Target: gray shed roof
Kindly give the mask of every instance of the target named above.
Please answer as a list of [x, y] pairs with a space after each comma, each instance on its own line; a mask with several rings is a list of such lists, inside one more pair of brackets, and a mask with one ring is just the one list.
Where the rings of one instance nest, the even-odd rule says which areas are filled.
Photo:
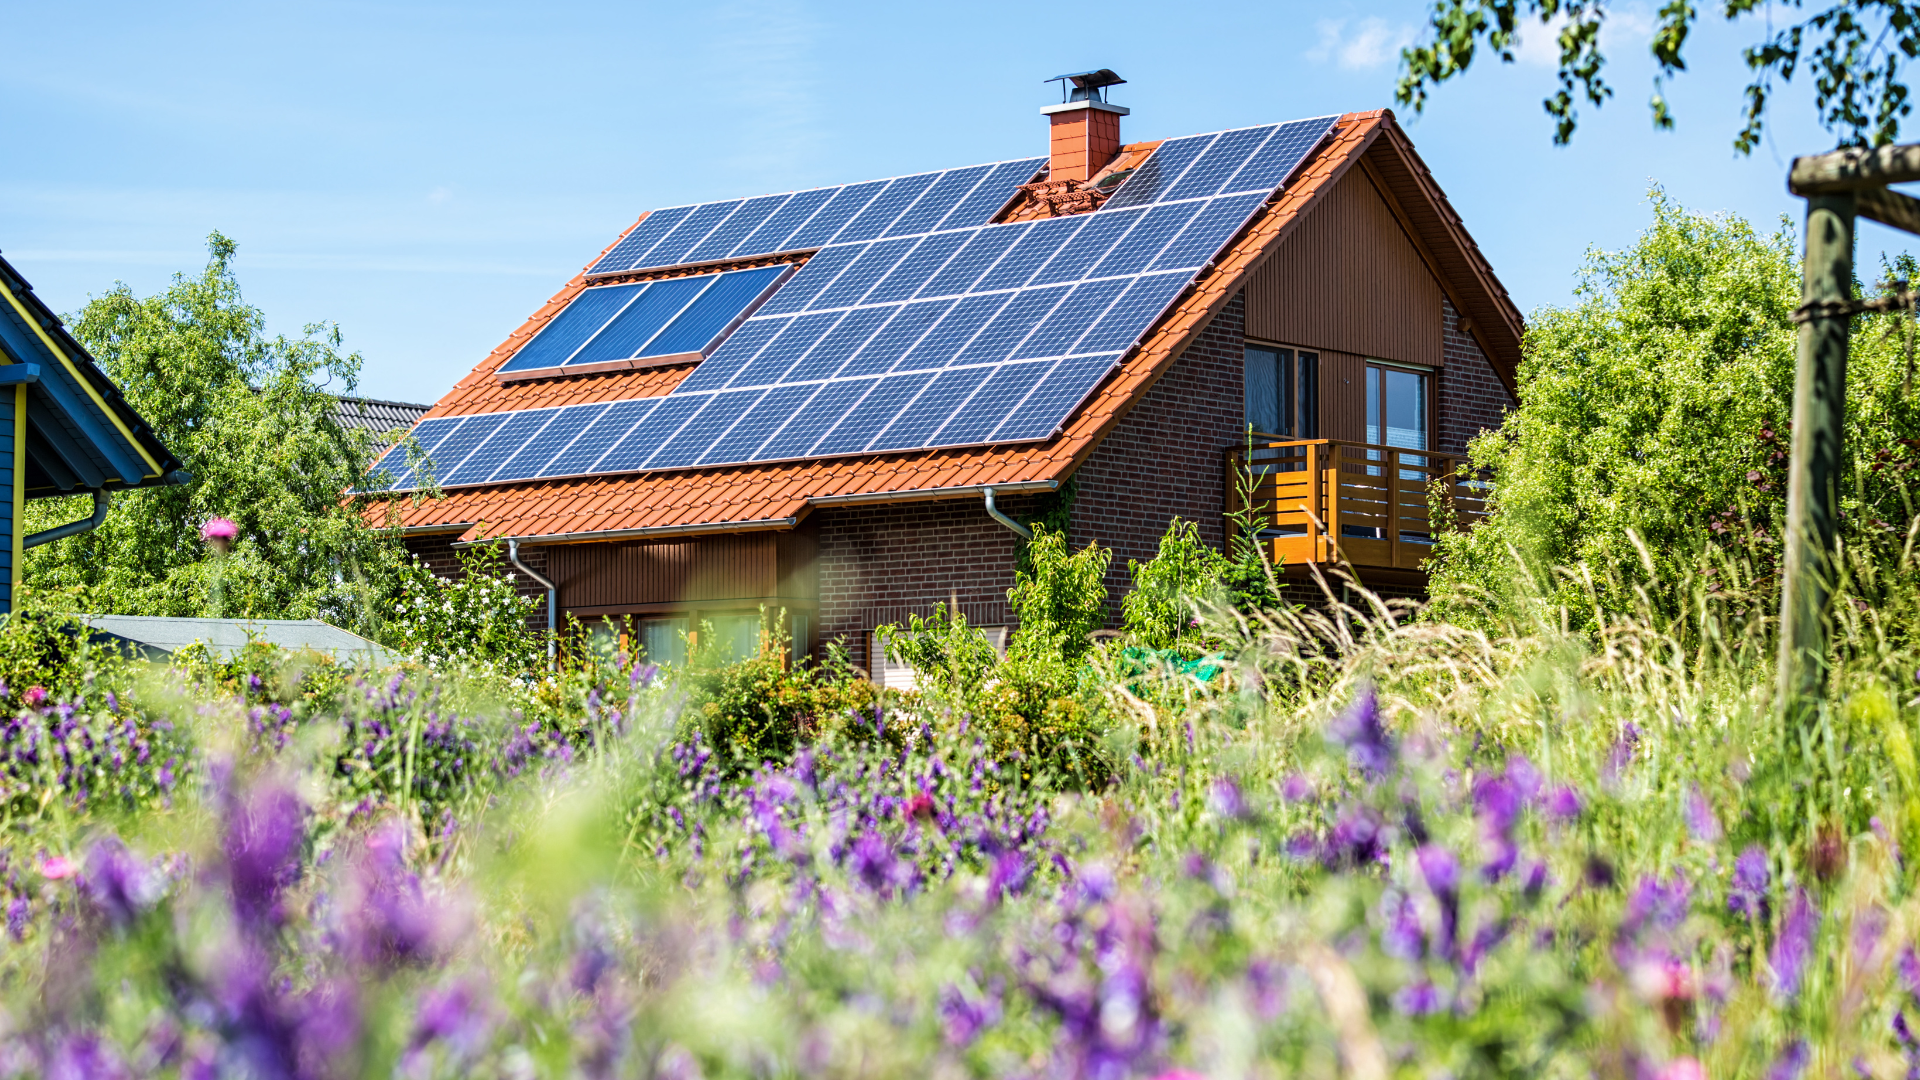
[[196, 642], [204, 643], [215, 658], [231, 659], [253, 639], [292, 650], [321, 652], [343, 662], [388, 666], [399, 662], [400, 657], [373, 641], [318, 620], [292, 620], [189, 618], [83, 614], [75, 617], [96, 632], [134, 644], [147, 656], [167, 655]]
[[430, 405], [348, 396], [337, 396], [333, 419], [343, 428], [367, 430], [382, 435], [404, 429], [410, 429], [431, 406]]

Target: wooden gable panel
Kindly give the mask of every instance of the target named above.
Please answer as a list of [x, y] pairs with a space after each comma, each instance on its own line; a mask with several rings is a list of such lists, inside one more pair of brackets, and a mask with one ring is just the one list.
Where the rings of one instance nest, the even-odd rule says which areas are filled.
[[1363, 169], [1352, 169], [1319, 200], [1268, 261], [1253, 274], [1247, 288], [1247, 335], [1252, 338], [1435, 367], [1442, 365], [1442, 292], [1425, 262]]

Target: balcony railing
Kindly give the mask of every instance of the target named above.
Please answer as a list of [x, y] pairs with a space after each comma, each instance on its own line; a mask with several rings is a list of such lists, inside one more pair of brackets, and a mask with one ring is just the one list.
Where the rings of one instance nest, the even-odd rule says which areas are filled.
[[1263, 441], [1257, 434], [1250, 448], [1227, 452], [1227, 505], [1230, 512], [1240, 510], [1244, 468], [1252, 473], [1251, 501], [1269, 519], [1261, 535], [1277, 564], [1331, 563], [1343, 558], [1356, 567], [1418, 570], [1431, 553], [1437, 532], [1469, 526], [1483, 518], [1490, 484], [1469, 474], [1465, 457], [1335, 440]]

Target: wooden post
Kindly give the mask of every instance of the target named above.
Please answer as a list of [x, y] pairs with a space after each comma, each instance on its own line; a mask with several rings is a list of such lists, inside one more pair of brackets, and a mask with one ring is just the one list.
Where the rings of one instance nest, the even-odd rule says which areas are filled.
[[1328, 462], [1323, 468], [1324, 475], [1316, 482], [1325, 485], [1324, 500], [1326, 508], [1326, 559], [1330, 561], [1340, 557], [1341, 530], [1340, 525], [1340, 473], [1346, 448], [1344, 443], [1328, 443]]
[[1781, 707], [1797, 714], [1818, 701], [1824, 689], [1828, 648], [1827, 617], [1837, 566], [1834, 561], [1845, 414], [1845, 381], [1848, 352], [1856, 196], [1850, 191], [1808, 196], [1803, 294], [1805, 319], [1799, 329], [1792, 420], [1778, 680]]
[[1389, 549], [1388, 565], [1397, 568], [1400, 564], [1400, 534], [1398, 516], [1398, 505], [1399, 459], [1397, 450], [1389, 450], [1387, 455], [1388, 463], [1386, 479], [1387, 514], [1386, 514]]
[[1320, 442], [1309, 442], [1306, 447], [1306, 487], [1308, 500], [1304, 508], [1308, 511], [1308, 550], [1314, 562], [1326, 561], [1321, 542], [1321, 524], [1323, 520], [1320, 495]]

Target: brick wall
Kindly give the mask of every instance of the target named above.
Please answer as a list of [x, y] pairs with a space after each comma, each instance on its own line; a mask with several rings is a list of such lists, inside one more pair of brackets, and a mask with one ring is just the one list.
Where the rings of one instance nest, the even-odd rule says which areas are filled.
[[1244, 441], [1244, 293], [1233, 299], [1078, 470], [1071, 536], [1075, 548], [1094, 541], [1114, 551], [1107, 580], [1111, 616], [1117, 621], [1120, 601], [1131, 584], [1128, 560], [1150, 561], [1171, 519], [1176, 516], [1199, 523], [1201, 536], [1216, 549], [1224, 547], [1225, 474], [1223, 453]]
[[1439, 380], [1437, 449], [1444, 453], [1465, 453], [1468, 442], [1483, 430], [1499, 428], [1504, 413], [1515, 404], [1499, 377], [1473, 338], [1459, 329], [1459, 316], [1451, 304], [1443, 299], [1445, 367]]
[[[818, 528], [819, 642], [839, 637], [860, 665], [867, 666], [866, 633], [882, 623], [904, 622], [909, 614], [931, 615], [934, 605], [947, 602], [957, 593], [961, 611], [973, 625], [1007, 625], [1012, 621], [1005, 594], [1012, 585], [1019, 537], [987, 515], [982, 498], [820, 510], [810, 518]], [[1038, 511], [1041, 497], [1025, 496], [996, 499], [1000, 508], [1018, 521]]]
[[[406, 549], [421, 560], [433, 574], [452, 581], [459, 576], [461, 568], [456, 551], [451, 544], [459, 538], [457, 532], [409, 537], [404, 542]], [[536, 598], [541, 602], [527, 620], [528, 628], [543, 633], [547, 625], [546, 590], [527, 576], [515, 571], [516, 591], [521, 598]], [[547, 556], [542, 548], [523, 546], [520, 552], [522, 561], [536, 572], [546, 576]], [[501, 552], [504, 564], [505, 552], [503, 545]]]

